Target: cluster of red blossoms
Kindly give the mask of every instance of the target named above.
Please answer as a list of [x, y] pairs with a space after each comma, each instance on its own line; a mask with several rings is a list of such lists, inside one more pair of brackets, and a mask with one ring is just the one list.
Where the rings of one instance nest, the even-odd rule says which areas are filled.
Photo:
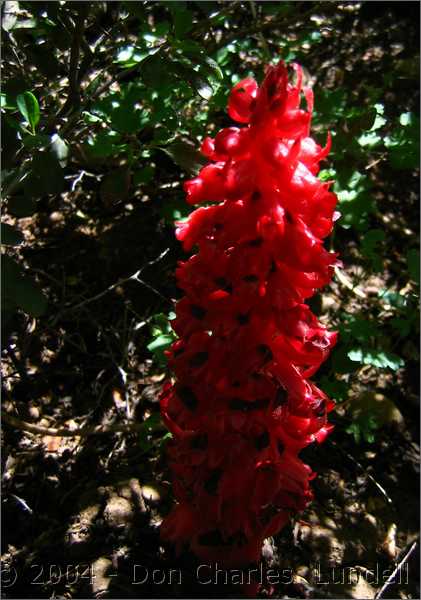
[[312, 498], [309, 482], [315, 474], [297, 456], [310, 442], [323, 440], [331, 428], [327, 423], [327, 414], [334, 404], [308, 379], [315, 373], [337, 339], [320, 324], [304, 301], [330, 281], [337, 256], [324, 248], [322, 240], [331, 232], [335, 217], [336, 196], [329, 190], [329, 183], [318, 180], [319, 161], [329, 153], [330, 139], [323, 149], [309, 135], [313, 102], [311, 89], [303, 89], [307, 110], [301, 108], [302, 74], [299, 65], [293, 65], [296, 83], [290, 83], [284, 62], [268, 69], [261, 87], [251, 77], [239, 82], [230, 92], [228, 115], [243, 127], [229, 127], [203, 142], [201, 151], [210, 161], [195, 178], [184, 183], [189, 204], [207, 203], [193, 212], [187, 221], [178, 224], [176, 234], [187, 252], [196, 247], [198, 252], [177, 267], [177, 282], [186, 295], [177, 304], [173, 327], [179, 338], [168, 353], [170, 366], [175, 375], [175, 384], [166, 384], [161, 399], [162, 416], [173, 437], [168, 448], [176, 505], [161, 526], [161, 535], [180, 549], [187, 545], [202, 560], [217, 561], [227, 567], [238, 567], [259, 561], [263, 539], [279, 531], [294, 513], [303, 509]]

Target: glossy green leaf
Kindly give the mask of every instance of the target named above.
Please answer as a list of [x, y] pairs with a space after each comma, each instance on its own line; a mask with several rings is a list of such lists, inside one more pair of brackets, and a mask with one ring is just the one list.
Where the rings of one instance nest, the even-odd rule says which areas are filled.
[[193, 68], [194, 65], [178, 61], [173, 63], [174, 72], [182, 81], [186, 82], [195, 89], [200, 96], [206, 100], [209, 100], [213, 94], [213, 90], [212, 86], [206, 77], [205, 77]]
[[57, 159], [61, 167], [66, 166], [69, 154], [69, 146], [58, 134], [54, 134], [51, 138], [51, 150], [54, 155]]
[[193, 78], [193, 83], [199, 95], [206, 100], [208, 100], [212, 97], [213, 93], [213, 89], [209, 82], [204, 78], [198, 76]]
[[115, 131], [107, 130], [99, 132], [99, 133], [88, 138], [86, 145], [86, 149], [89, 155], [96, 158], [105, 158], [109, 156], [116, 156], [128, 146], [121, 143], [121, 134]]
[[40, 119], [40, 111], [38, 101], [32, 92], [26, 91], [22, 94], [19, 94], [16, 99], [18, 108], [20, 112], [25, 119], [30, 125], [34, 132]]
[[151, 182], [154, 177], [155, 171], [155, 167], [149, 165], [135, 172], [133, 176], [133, 184], [136, 186], [147, 183]]
[[186, 35], [191, 29], [193, 25], [193, 16], [190, 11], [180, 7], [178, 2], [173, 2], [169, 4], [172, 11], [175, 37], [179, 39], [185, 37]]
[[156, 353], [165, 349], [170, 346], [174, 339], [172, 335], [164, 334], [159, 336], [147, 345], [147, 349], [152, 353]]
[[170, 60], [164, 60], [159, 52], [145, 59], [141, 64], [139, 70], [140, 75], [145, 84], [152, 89], [160, 89], [171, 80], [171, 76], [170, 72], [171, 62]]
[[370, 365], [377, 368], [389, 368], [393, 370], [397, 370], [404, 365], [403, 359], [396, 355], [390, 352], [358, 348], [349, 351], [348, 356], [351, 361], [367, 365]]
[[195, 145], [184, 141], [177, 141], [169, 145], [160, 149], [162, 150], [172, 158], [177, 165], [190, 174], [196, 174], [208, 161], [200, 154]]
[[33, 135], [25, 135], [22, 139], [24, 146], [29, 149], [37, 148], [41, 148], [45, 147], [50, 144], [50, 138], [48, 135], [38, 134]]

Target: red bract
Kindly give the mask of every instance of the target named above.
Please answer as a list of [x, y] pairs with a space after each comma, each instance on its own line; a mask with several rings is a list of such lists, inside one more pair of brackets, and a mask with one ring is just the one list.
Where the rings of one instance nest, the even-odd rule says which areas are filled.
[[203, 141], [202, 152], [211, 162], [193, 179], [185, 183], [188, 203], [218, 203], [195, 210], [186, 222], [178, 224], [176, 234], [187, 252], [196, 247], [198, 252], [177, 267], [177, 282], [185, 295], [178, 303], [173, 327], [179, 338], [168, 354], [170, 366], [175, 375], [175, 384], [166, 384], [161, 400], [162, 416], [173, 436], [169, 446], [169, 459], [173, 475], [176, 506], [162, 524], [162, 536], [181, 549], [187, 545], [203, 560], [215, 560], [229, 568], [257, 562], [264, 538], [277, 533], [293, 514], [303, 509], [312, 498], [309, 483], [314, 473], [297, 455], [309, 443], [323, 440], [331, 429], [326, 416], [334, 404], [308, 378], [315, 373], [336, 341], [336, 333], [328, 333], [304, 302], [329, 281], [338, 257], [323, 247], [323, 240], [331, 231], [335, 217], [336, 196], [317, 177], [320, 162], [329, 152], [330, 138], [323, 149], [309, 135], [312, 106], [311, 90], [303, 89], [308, 109], [301, 108], [301, 67], [294, 65], [296, 83], [289, 83], [286, 65], [270, 67], [260, 88], [250, 77], [235, 85], [228, 101], [228, 114], [244, 127], [230, 127]]

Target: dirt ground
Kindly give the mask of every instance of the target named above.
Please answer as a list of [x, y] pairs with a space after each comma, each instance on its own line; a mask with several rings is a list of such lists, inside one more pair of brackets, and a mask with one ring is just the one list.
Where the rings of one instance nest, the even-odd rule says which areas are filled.
[[[99, 180], [86, 174], [82, 186], [45, 205], [34, 217], [18, 221], [27, 239], [35, 241], [27, 250], [40, 282], [47, 286], [55, 309], [39, 322], [18, 318], [23, 333], [6, 344], [18, 351], [6, 355], [3, 364], [3, 410], [46, 431], [38, 433], [20, 430], [4, 421], [2, 433], [3, 481], [2, 598], [152, 598], [243, 597], [243, 590], [236, 580], [225, 586], [223, 573], [216, 584], [198, 577], [198, 565], [190, 554], [175, 558], [172, 549], [161, 546], [158, 526], [172, 505], [171, 486], [160, 427], [153, 431], [146, 446], [140, 442], [138, 429], [130, 427], [159, 412], [158, 393], [167, 372], [153, 361], [145, 346], [150, 341], [149, 320], [154, 314], [170, 310], [177, 295], [173, 271], [181, 252], [170, 225], [161, 215], [164, 206], [178, 190], [145, 188], [143, 200], [130, 207], [123, 203], [104, 207], [99, 197]], [[315, 500], [304, 513], [264, 546], [264, 571], [283, 576], [271, 586], [267, 576], [259, 594], [276, 598], [376, 598], [419, 598], [419, 412], [417, 365], [411, 359], [398, 377], [367, 368], [351, 386], [350, 401], [332, 414], [336, 429], [324, 445], [308, 447], [302, 457], [319, 473], [313, 484]], [[349, 71], [358, 63], [355, 79], [380, 76], [383, 61], [360, 60], [370, 35], [370, 53], [385, 52], [373, 32], [388, 31], [388, 44], [405, 38], [404, 30], [394, 28], [389, 16], [378, 23], [373, 7], [372, 25], [359, 32], [362, 48], [345, 28], [342, 45], [329, 49], [336, 62], [317, 54], [309, 58], [309, 70], [326, 79], [341, 78], [341, 69]], [[381, 164], [370, 171], [379, 207], [379, 220], [395, 252], [405, 251], [405, 229], [418, 220], [416, 173], [386, 178]], [[362, 405], [378, 411], [381, 426], [373, 443], [356, 443], [344, 429]], [[361, 301], [335, 282], [320, 301], [325, 319], [334, 321], [339, 301], [349, 312], [361, 310]], [[118, 423], [127, 424], [127, 430], [101, 434], [97, 431], [74, 437], [48, 434], [48, 427], [109, 427]], [[364, 280], [361, 285], [378, 287], [399, 280], [399, 265], [391, 263], [379, 280]], [[172, 181], [175, 166], [163, 155], [156, 174], [162, 186]], [[132, 280], [105, 290], [145, 266], [142, 277], [149, 287]], [[350, 252], [344, 256], [348, 273], [358, 273], [359, 265]], [[380, 592], [386, 579], [403, 560], [396, 582]], [[394, 99], [398, 115], [400, 95]], [[400, 201], [403, 187], [407, 202]]]

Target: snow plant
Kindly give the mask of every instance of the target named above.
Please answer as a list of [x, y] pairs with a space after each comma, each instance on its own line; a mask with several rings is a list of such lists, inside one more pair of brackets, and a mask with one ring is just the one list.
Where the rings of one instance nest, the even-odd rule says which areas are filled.
[[173, 436], [167, 447], [176, 504], [161, 525], [161, 538], [175, 544], [179, 552], [188, 546], [201, 560], [217, 561], [228, 569], [258, 562], [264, 538], [277, 533], [297, 511], [302, 511], [313, 497], [309, 483], [315, 474], [299, 457], [299, 452], [311, 442], [322, 442], [332, 428], [326, 418], [334, 403], [310, 380], [335, 344], [337, 334], [322, 326], [305, 302], [330, 280], [338, 255], [323, 248], [323, 239], [330, 234], [337, 214], [335, 194], [329, 191], [331, 183], [318, 180], [319, 162], [329, 153], [330, 137], [323, 148], [309, 135], [314, 100], [312, 90], [302, 86], [302, 69], [294, 63], [292, 83], [285, 63], [269, 67], [260, 86], [250, 77], [236, 84], [229, 95], [228, 114], [237, 124], [203, 140], [201, 151], [210, 161], [196, 177], [184, 183], [188, 203], [199, 206], [186, 221], [177, 224], [176, 235], [187, 252], [196, 252], [176, 269], [177, 283], [185, 294], [178, 304], [172, 325], [178, 337], [167, 354], [175, 380], [166, 383], [161, 397], [162, 418]]

